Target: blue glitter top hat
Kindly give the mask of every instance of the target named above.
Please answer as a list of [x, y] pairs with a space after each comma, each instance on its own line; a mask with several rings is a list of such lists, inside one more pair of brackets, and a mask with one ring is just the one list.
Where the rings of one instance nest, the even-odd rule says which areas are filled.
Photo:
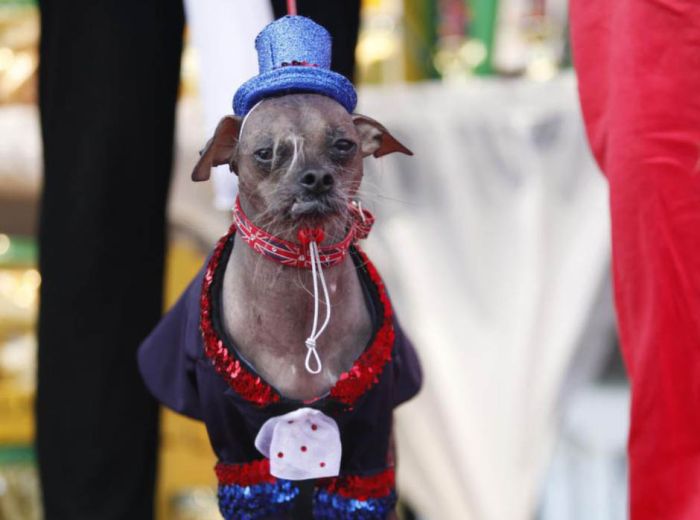
[[325, 95], [335, 100], [350, 112], [354, 110], [357, 100], [356, 92], [351, 82], [343, 76], [330, 70], [331, 52], [331, 37], [327, 30], [306, 17], [288, 15], [269, 24], [260, 32], [255, 41], [259, 64], [259, 75], [245, 82], [235, 93], [233, 107], [236, 115], [243, 116], [261, 99], [278, 95], [307, 92]]

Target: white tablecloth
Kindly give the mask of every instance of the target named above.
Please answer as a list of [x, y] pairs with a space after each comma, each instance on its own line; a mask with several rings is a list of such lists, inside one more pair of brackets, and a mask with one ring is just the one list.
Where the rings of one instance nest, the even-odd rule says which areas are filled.
[[[368, 249], [386, 278], [400, 318], [419, 349], [425, 372], [425, 388], [418, 398], [398, 411], [399, 481], [402, 492], [427, 519], [484, 520], [531, 519], [539, 500], [541, 483], [555, 439], [562, 393], [568, 387], [564, 376], [572, 373], [570, 364], [586, 333], [586, 350], [581, 357], [581, 370], [591, 370], [607, 342], [613, 314], [602, 316], [591, 336], [589, 316], [605, 282], [609, 259], [608, 217], [606, 184], [589, 155], [579, 114], [574, 77], [568, 76], [549, 83], [481, 81], [461, 86], [429, 85], [363, 90], [359, 111], [381, 121], [415, 152], [415, 157], [391, 156], [378, 161], [366, 178], [364, 192], [379, 222]], [[586, 380], [586, 374], [576, 374], [576, 380]]]

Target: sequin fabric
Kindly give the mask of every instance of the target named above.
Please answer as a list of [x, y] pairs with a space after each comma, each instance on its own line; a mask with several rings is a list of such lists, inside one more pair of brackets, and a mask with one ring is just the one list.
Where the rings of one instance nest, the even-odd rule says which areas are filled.
[[330, 70], [331, 56], [331, 37], [326, 29], [307, 18], [300, 16], [286, 16], [273, 22], [264, 28], [256, 38], [255, 45], [258, 56], [259, 74], [246, 82], [236, 91], [233, 102], [234, 112], [243, 117], [260, 99], [283, 94], [309, 92], [327, 96], [338, 102], [349, 112], [353, 111], [357, 102], [357, 95], [351, 82], [342, 75]]
[[331, 494], [336, 494], [348, 498], [353, 498], [361, 500], [366, 500], [370, 498], [381, 498], [389, 495], [395, 487], [395, 472], [394, 468], [389, 468], [377, 474], [367, 476], [353, 475], [343, 476], [334, 478], [320, 479], [318, 483], [318, 487], [325, 490]]
[[[215, 470], [219, 483], [219, 508], [225, 520], [253, 520], [291, 510], [300, 492], [292, 481], [277, 479], [269, 474], [269, 460], [263, 459], [248, 463], [232, 464], [218, 463]], [[394, 488], [395, 482], [395, 475], [393, 467], [377, 474], [366, 476], [353, 475], [317, 480], [313, 500], [313, 513], [315, 519], [326, 520], [384, 520], [395, 507], [397, 498]]]
[[384, 320], [372, 343], [355, 362], [349, 371], [342, 373], [330, 391], [330, 397], [351, 407], [358, 398], [370, 389], [378, 380], [385, 365], [391, 358], [393, 345], [395, 338], [395, 333], [392, 320], [392, 308], [382, 280], [378, 272], [365, 253], [358, 248], [358, 252], [362, 259], [366, 269], [377, 290], [379, 299], [384, 309]]
[[227, 241], [235, 232], [235, 225], [232, 225], [228, 234], [220, 239], [212, 255], [204, 275], [200, 304], [200, 327], [203, 339], [205, 354], [212, 362], [216, 370], [227, 382], [232, 389], [249, 401], [259, 406], [269, 405], [280, 400], [279, 394], [259, 377], [251, 373], [241, 364], [240, 360], [235, 358], [227, 347], [217, 335], [213, 327], [211, 288], [214, 278], [214, 274], [218, 266]]
[[262, 459], [251, 462], [236, 464], [232, 464], [220, 463], [216, 465], [215, 470], [219, 483], [223, 485], [234, 485], [246, 486], [264, 483], [274, 483], [276, 479], [270, 473], [270, 465], [268, 459]]
[[[200, 324], [204, 345], [205, 354], [230, 387], [249, 402], [261, 407], [279, 402], [281, 398], [277, 391], [258, 376], [249, 371], [218, 336], [213, 325], [211, 287], [225, 247], [228, 241], [236, 232], [235, 222], [226, 234], [218, 242], [207, 266], [203, 279], [200, 301]], [[343, 404], [350, 410], [356, 401], [377, 382], [386, 364], [391, 359], [395, 336], [391, 306], [381, 277], [364, 252], [357, 248], [371, 280], [375, 287], [383, 309], [383, 321], [372, 342], [347, 372], [341, 374], [329, 394], [331, 398]]]
[[219, 509], [225, 520], [252, 520], [265, 518], [273, 514], [281, 513], [292, 509], [295, 499], [299, 494], [299, 489], [290, 481], [279, 480], [271, 484], [266, 483], [246, 486], [232, 485], [220, 485], [218, 491]]
[[294, 501], [299, 494], [299, 489], [290, 481], [277, 479], [269, 474], [269, 462], [266, 458], [248, 463], [234, 464], [218, 463], [215, 469], [219, 482], [218, 495], [220, 511], [225, 520], [253, 520], [288, 511], [293, 507]]
[[387, 496], [382, 498], [362, 500], [343, 497], [339, 495], [334, 495], [322, 490], [317, 490], [314, 496], [314, 504], [313, 508], [314, 518], [318, 520], [383, 520], [387, 518], [396, 505], [396, 495], [393, 491]]
[[394, 488], [395, 475], [392, 467], [380, 473], [369, 476], [346, 476], [319, 480], [314, 496], [314, 518], [325, 520], [337, 519], [342, 520], [374, 520], [385, 519], [396, 506], [396, 494]]
[[280, 67], [283, 63], [304, 62], [329, 70], [331, 66], [331, 51], [332, 45], [330, 33], [322, 26], [303, 16], [287, 15], [276, 20], [267, 25], [256, 37], [255, 44], [258, 55], [259, 71], [265, 71]]

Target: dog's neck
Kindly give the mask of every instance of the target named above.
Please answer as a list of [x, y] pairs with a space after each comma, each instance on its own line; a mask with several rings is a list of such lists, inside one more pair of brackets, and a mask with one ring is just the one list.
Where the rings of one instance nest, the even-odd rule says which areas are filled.
[[[312, 273], [308, 270], [285, 266], [269, 260], [250, 248], [237, 233], [234, 239], [234, 246], [226, 268], [223, 287], [223, 311], [224, 325], [236, 344], [240, 353], [251, 363], [264, 379], [273, 385], [285, 396], [298, 399], [308, 399], [322, 395], [328, 391], [341, 373], [349, 368], [370, 339], [371, 321], [352, 259], [348, 256], [338, 265], [324, 269], [333, 315], [327, 329], [318, 340], [318, 351], [323, 363], [323, 371], [317, 375], [308, 374], [303, 365], [306, 354], [305, 340], [311, 331], [313, 319]], [[340, 221], [326, 236], [325, 242], [332, 242], [334, 237], [341, 236], [347, 225]], [[255, 215], [248, 216], [255, 223]], [[292, 236], [281, 236], [288, 240]], [[275, 230], [266, 230], [274, 234]]]

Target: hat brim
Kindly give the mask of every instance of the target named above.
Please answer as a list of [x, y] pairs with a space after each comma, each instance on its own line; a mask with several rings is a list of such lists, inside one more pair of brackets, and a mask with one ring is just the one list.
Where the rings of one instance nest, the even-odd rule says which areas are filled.
[[286, 66], [263, 73], [247, 81], [239, 88], [235, 94], [233, 102], [234, 114], [243, 116], [258, 102], [264, 98], [294, 93], [314, 93], [327, 96], [337, 101], [349, 112], [353, 111], [357, 102], [357, 97], [354, 87], [350, 81], [342, 75], [332, 71], [308, 66]]

